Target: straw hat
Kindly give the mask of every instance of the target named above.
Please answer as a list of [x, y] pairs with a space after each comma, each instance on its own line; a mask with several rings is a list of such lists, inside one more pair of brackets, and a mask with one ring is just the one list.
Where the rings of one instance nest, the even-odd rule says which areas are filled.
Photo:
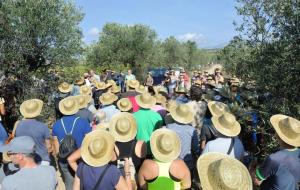
[[170, 112], [170, 110], [172, 110], [175, 106], [176, 108], [177, 104], [175, 100], [169, 100], [166, 105], [166, 110]]
[[132, 105], [131, 101], [127, 98], [123, 98], [121, 99], [117, 102], [117, 106], [119, 110], [124, 111], [126, 112], [131, 110], [132, 109]]
[[148, 90], [145, 86], [141, 85], [140, 85], [136, 88], [135, 89], [136, 91], [140, 93], [144, 93], [148, 92]]
[[169, 162], [174, 160], [177, 159], [180, 154], [181, 150], [181, 144], [180, 139], [176, 133], [170, 129], [162, 128], [163, 129], [158, 129], [153, 132], [151, 136], [150, 141], [151, 150], [155, 159], [156, 159], [162, 162]]
[[90, 87], [86, 85], [84, 85], [80, 87], [80, 94], [89, 95], [93, 92], [92, 91]]
[[109, 105], [114, 103], [118, 98], [115, 94], [108, 92], [107, 93], [103, 93], [99, 98], [100, 101], [102, 105]]
[[81, 156], [85, 163], [91, 166], [98, 167], [102, 166], [106, 164], [111, 160], [113, 151], [115, 145], [115, 141], [112, 135], [108, 132], [104, 130], [95, 130], [85, 135], [85, 137], [83, 140], [81, 148]]
[[143, 94], [136, 96], [136, 101], [139, 106], [146, 109], [150, 109], [152, 107], [156, 104], [156, 99], [148, 93], [143, 93]]
[[180, 104], [175, 107], [173, 107], [170, 111], [170, 113], [173, 119], [178, 122], [183, 124], [187, 124], [191, 123], [194, 119], [194, 114], [188, 105], [184, 104]]
[[161, 94], [157, 94], [155, 95], [156, 101], [156, 103], [163, 104], [165, 104], [167, 100], [166, 97]]
[[240, 132], [241, 131], [241, 127], [239, 123], [236, 119], [235, 116], [229, 113], [225, 113], [219, 116], [213, 116], [211, 119], [212, 123], [217, 131], [224, 135], [228, 137], [233, 137], [237, 136]]
[[66, 82], [61, 83], [58, 87], [58, 90], [63, 93], [69, 93], [72, 89], [71, 85]]
[[95, 126], [95, 130], [102, 130], [109, 131], [109, 123], [103, 122], [105, 123], [100, 123]]
[[20, 106], [20, 111], [23, 117], [28, 118], [34, 118], [40, 115], [40, 114], [42, 110], [43, 105], [43, 101], [38, 99], [31, 99], [23, 102]]
[[116, 84], [117, 83], [113, 80], [107, 80], [107, 84], [109, 84], [111, 86], [115, 86]]
[[201, 184], [203, 189], [208, 190], [252, 190], [252, 182], [251, 177], [246, 167], [239, 161], [227, 155], [220, 153], [214, 152], [210, 152], [204, 154], [200, 156], [197, 162], [198, 173], [200, 178]]
[[208, 106], [209, 110], [213, 116], [218, 116], [225, 112], [230, 112], [229, 107], [225, 104], [221, 102], [215, 101], [210, 101], [209, 103], [208, 101]]
[[82, 78], [78, 78], [80, 79], [76, 79], [75, 84], [77, 85], [81, 85], [85, 84], [85, 80]]
[[139, 81], [135, 80], [130, 80], [126, 82], [128, 83], [127, 84], [130, 88], [134, 88], [134, 89], [138, 87], [139, 85]]
[[292, 146], [296, 147], [300, 147], [300, 121], [296, 119], [285, 115], [279, 114], [275, 115], [273, 115], [270, 119], [270, 121], [276, 132], [281, 139], [286, 143]]
[[77, 100], [78, 105], [78, 109], [82, 109], [87, 107], [88, 103], [91, 102], [92, 98], [90, 95], [82, 95], [84, 94], [75, 96]]
[[161, 86], [154, 86], [154, 90], [157, 95], [159, 92], [166, 92], [167, 94], [167, 89], [165, 87]]
[[135, 138], [135, 137], [137, 133], [137, 126], [136, 121], [133, 115], [134, 114], [126, 113], [128, 112], [123, 112], [121, 113], [116, 114], [118, 115], [113, 116], [111, 120], [109, 125], [109, 129], [111, 133], [115, 138], [116, 141], [119, 142], [127, 142]]
[[112, 93], [119, 93], [121, 91], [121, 87], [117, 86], [118, 85], [113, 85], [110, 90], [111, 90]]
[[106, 84], [103, 82], [97, 82], [93, 85], [97, 88], [95, 89], [101, 90], [106, 89], [108, 87], [107, 84]]
[[70, 97], [67, 97], [63, 99], [59, 102], [59, 111], [64, 115], [72, 115], [78, 112], [79, 109], [78, 104], [76, 97], [72, 96], [68, 96]]
[[187, 93], [187, 89], [186, 88], [182, 88], [181, 86], [181, 88], [177, 87], [175, 90], [176, 93], [186, 94]]

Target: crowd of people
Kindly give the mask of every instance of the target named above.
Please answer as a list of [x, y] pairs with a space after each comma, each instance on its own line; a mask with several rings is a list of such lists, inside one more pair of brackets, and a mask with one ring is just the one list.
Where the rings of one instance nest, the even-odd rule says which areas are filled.
[[[236, 104], [242, 104], [239, 88], [241, 81], [234, 76], [226, 80], [218, 67], [212, 75], [205, 71], [194, 71], [191, 77], [182, 67], [179, 71], [170, 69], [165, 74], [165, 79], [158, 85], [154, 85], [154, 80], [150, 71], [144, 81], [139, 82], [130, 69], [125, 76], [117, 75], [112, 71], [106, 70], [99, 76], [92, 69], [70, 84], [62, 81], [46, 104], [55, 106], [55, 121], [50, 128], [39, 117], [43, 109], [44, 103], [41, 99], [30, 99], [23, 102], [19, 109], [22, 119], [16, 122], [11, 133], [8, 134], [0, 121], [0, 151], [2, 155], [0, 174], [1, 190], [54, 190], [57, 186], [57, 174], [52, 157], [57, 165], [66, 190], [108, 190], [112, 189], [123, 190], [139, 189], [158, 190], [198, 189], [209, 190], [250, 190], [256, 188], [264, 190], [298, 190], [300, 178], [300, 121], [295, 118], [280, 114], [273, 115], [269, 120], [275, 131], [275, 135], [280, 145], [280, 150], [270, 155], [261, 163], [247, 162], [246, 140], [243, 136], [243, 127], [237, 119]], [[5, 100], [0, 97], [0, 117], [5, 115]]]

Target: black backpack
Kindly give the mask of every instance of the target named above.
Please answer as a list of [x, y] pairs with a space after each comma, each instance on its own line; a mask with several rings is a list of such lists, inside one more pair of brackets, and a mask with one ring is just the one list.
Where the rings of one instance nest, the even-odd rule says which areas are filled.
[[70, 133], [67, 133], [64, 123], [62, 118], [61, 117], [61, 122], [66, 135], [60, 142], [59, 151], [59, 157], [63, 159], [65, 159], [76, 150], [77, 150], [76, 142], [72, 135], [74, 127], [75, 127], [76, 121], [80, 118], [78, 117], [73, 121], [73, 125], [71, 130]]

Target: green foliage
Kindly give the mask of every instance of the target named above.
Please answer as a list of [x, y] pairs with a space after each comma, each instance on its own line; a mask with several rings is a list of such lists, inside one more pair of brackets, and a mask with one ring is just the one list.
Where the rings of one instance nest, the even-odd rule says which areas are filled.
[[[288, 115], [296, 118], [300, 118], [300, 102], [299, 89], [300, 79], [299, 75], [300, 71], [300, 48], [299, 43], [300, 29], [299, 20], [300, 12], [299, 1], [295, 0], [274, 1], [254, 0], [238, 0], [237, 11], [243, 21], [237, 25], [237, 30], [241, 35], [234, 38], [223, 50], [219, 52], [219, 57], [228, 71], [241, 77], [246, 81], [255, 81], [259, 90], [265, 93], [268, 92], [272, 95], [268, 100], [257, 106], [257, 109], [266, 114], [262, 115], [267, 122], [271, 115], [280, 113]], [[269, 138], [266, 143], [270, 149], [275, 148], [277, 144], [274, 138]], [[265, 132], [271, 129], [270, 125], [265, 125], [263, 129]]]

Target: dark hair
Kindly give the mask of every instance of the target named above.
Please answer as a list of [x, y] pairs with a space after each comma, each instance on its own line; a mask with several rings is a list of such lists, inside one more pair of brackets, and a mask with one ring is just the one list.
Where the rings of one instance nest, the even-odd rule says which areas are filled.
[[148, 91], [152, 96], [156, 94], [155, 93], [153, 86], [148, 86]]
[[191, 100], [200, 101], [202, 97], [202, 93], [203, 93], [201, 88], [200, 86], [192, 85], [190, 91], [190, 98]]

